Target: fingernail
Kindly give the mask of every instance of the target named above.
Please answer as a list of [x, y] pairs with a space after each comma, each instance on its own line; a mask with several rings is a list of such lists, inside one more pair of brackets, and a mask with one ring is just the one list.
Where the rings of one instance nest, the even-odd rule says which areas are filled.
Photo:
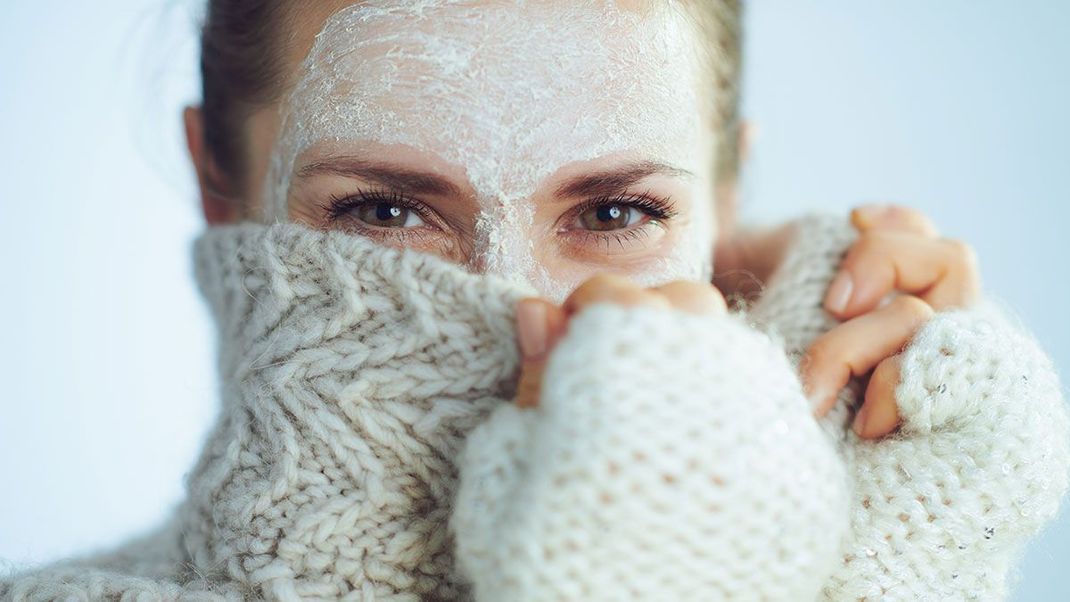
[[853, 290], [853, 280], [848, 272], [841, 270], [832, 281], [826, 295], [824, 303], [827, 309], [834, 313], [841, 313], [845, 311], [850, 300]]
[[522, 300], [518, 305], [516, 315], [520, 350], [525, 360], [539, 359], [546, 353], [547, 349], [548, 330], [547, 325], [547, 308], [543, 302]]
[[869, 417], [870, 404], [864, 404], [855, 416], [852, 427], [855, 433], [862, 437]]

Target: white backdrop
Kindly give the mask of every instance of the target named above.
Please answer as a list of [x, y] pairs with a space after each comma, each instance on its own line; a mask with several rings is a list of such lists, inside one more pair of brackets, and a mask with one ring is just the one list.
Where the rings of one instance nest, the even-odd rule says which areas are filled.
[[[182, 149], [179, 109], [197, 97], [195, 19], [200, 3], [193, 0], [8, 1], [0, 4], [0, 256], [6, 276], [0, 282], [0, 376], [7, 387], [0, 408], [0, 561], [21, 564], [106, 545], [152, 525], [182, 496], [182, 476], [192, 464], [215, 410], [211, 330], [190, 276], [189, 241], [201, 229], [192, 182]], [[773, 221], [816, 206], [839, 211], [869, 200], [893, 200], [921, 207], [950, 235], [970, 241], [979, 251], [986, 288], [1016, 306], [1055, 359], [1065, 382], [1070, 376], [1070, 332], [1065, 313], [1070, 304], [1070, 117], [1070, 2], [970, 0], [876, 2], [755, 0], [748, 15], [746, 114], [759, 124], [759, 137], [745, 180], [746, 218]], [[1028, 551], [1015, 600], [1070, 600], [1070, 583], [1061, 571], [1070, 561], [1070, 518], [1066, 513]]]

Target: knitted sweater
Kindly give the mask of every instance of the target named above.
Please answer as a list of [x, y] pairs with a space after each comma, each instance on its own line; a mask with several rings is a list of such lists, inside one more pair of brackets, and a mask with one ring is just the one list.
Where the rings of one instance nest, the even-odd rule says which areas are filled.
[[1009, 571], [1024, 543], [1055, 515], [1067, 485], [1070, 450], [1067, 413], [1052, 363], [1024, 328], [993, 302], [936, 313], [905, 347], [897, 396], [903, 425], [896, 435], [876, 441], [860, 441], [848, 428], [862, 385], [852, 380], [833, 413], [814, 421], [795, 372], [807, 344], [837, 323], [820, 307], [823, 294], [855, 232], [843, 218], [813, 215], [800, 219], [797, 240], [757, 301], [720, 317], [605, 305], [590, 307], [574, 319], [547, 366], [540, 406], [522, 411], [511, 404], [518, 364], [513, 322], [515, 302], [532, 291], [416, 253], [383, 248], [359, 237], [289, 224], [212, 227], [195, 242], [196, 276], [219, 326], [222, 409], [198, 463], [187, 477], [187, 498], [159, 529], [105, 552], [62, 561], [0, 580], [2, 599], [238, 600], [242, 599], [451, 600], [909, 600], [1002, 599]]

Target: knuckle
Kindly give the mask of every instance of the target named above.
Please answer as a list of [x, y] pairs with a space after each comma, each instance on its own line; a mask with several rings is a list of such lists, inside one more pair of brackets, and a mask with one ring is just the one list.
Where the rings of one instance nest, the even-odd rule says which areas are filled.
[[971, 270], [975, 269], [978, 263], [977, 254], [973, 246], [959, 239], [947, 239], [946, 242], [951, 250], [951, 255], [957, 266], [963, 268]]
[[849, 257], [856, 259], [863, 256], [871, 256], [883, 253], [887, 246], [890, 238], [886, 232], [873, 230], [861, 234], [856, 242], [852, 247]]
[[574, 292], [572, 297], [578, 300], [585, 299], [591, 297], [600, 297], [621, 289], [625, 289], [629, 288], [629, 282], [621, 277], [610, 274], [597, 274], [583, 282]]
[[657, 306], [671, 307], [672, 303], [670, 298], [658, 291], [637, 288], [626, 291], [621, 300], [628, 305]]
[[874, 370], [871, 381], [883, 382], [893, 384], [898, 380], [899, 368], [899, 356], [895, 355], [887, 358], [880, 362]]
[[904, 221], [914, 223], [928, 221], [928, 217], [921, 211], [915, 208], [906, 205], [898, 204], [894, 204], [890, 206], [890, 213], [895, 216], [895, 217]]
[[700, 311], [708, 313], [719, 314], [724, 313], [727, 309], [727, 304], [720, 291], [711, 285], [704, 285], [697, 282], [697, 286], [690, 287], [695, 300], [691, 305]]
[[836, 349], [835, 340], [826, 333], [817, 339], [808, 349], [805, 355], [805, 364], [808, 369], [812, 369], [816, 367], [828, 365], [835, 362], [838, 356]]
[[620, 276], [608, 273], [600, 273], [593, 276], [586, 281], [583, 286], [595, 288], [616, 288], [623, 287], [628, 285], [628, 281]]
[[684, 281], [679, 283], [679, 290], [684, 294], [696, 297], [702, 299], [710, 299], [714, 294], [715, 288], [711, 285], [699, 282]]
[[921, 211], [913, 208], [909, 208], [903, 207], [903, 222], [910, 225], [910, 230], [917, 234], [928, 236], [935, 236], [937, 229], [930, 217]]
[[702, 283], [682, 280], [676, 280], [657, 287], [667, 292], [680, 293], [686, 293], [697, 294], [703, 287]]
[[603, 286], [598, 282], [599, 277], [596, 276], [583, 282], [577, 287], [573, 291], [570, 298], [575, 299], [583, 296], [591, 291], [600, 289]]
[[905, 205], [897, 203], [890, 203], [886, 210], [886, 216], [894, 220], [905, 219], [911, 219], [917, 216], [917, 211]]
[[711, 284], [694, 281], [674, 281], [653, 289], [664, 295], [672, 306], [676, 308], [701, 312], [713, 312], [726, 307], [726, 303], [718, 290]]
[[903, 294], [895, 297], [890, 303], [894, 311], [910, 316], [915, 319], [920, 320], [926, 320], [934, 314], [934, 310], [928, 303], [916, 296], [912, 295]]

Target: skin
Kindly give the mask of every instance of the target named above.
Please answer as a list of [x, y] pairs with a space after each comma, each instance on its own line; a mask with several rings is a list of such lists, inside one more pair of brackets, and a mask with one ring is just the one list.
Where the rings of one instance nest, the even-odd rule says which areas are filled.
[[[536, 407], [543, 365], [573, 316], [595, 303], [650, 306], [714, 316], [727, 312], [723, 293], [749, 293], [776, 268], [793, 233], [790, 226], [758, 230], [735, 229], [735, 182], [713, 182], [713, 174], [658, 171], [642, 176], [617, 192], [629, 201], [648, 196], [672, 201], [673, 218], [657, 218], [620, 202], [606, 230], [606, 208], [583, 208], [590, 196], [561, 194], [562, 186], [585, 176], [621, 172], [643, 158], [620, 154], [565, 165], [542, 181], [530, 199], [535, 219], [527, 233], [541, 271], [555, 281], [572, 283], [558, 299], [533, 298], [520, 302], [517, 327], [523, 360], [517, 403], [524, 407]], [[850, 376], [873, 372], [855, 431], [867, 439], [885, 435], [898, 425], [893, 392], [898, 380], [898, 353], [921, 324], [936, 310], [972, 303], [979, 291], [978, 269], [971, 248], [961, 243], [940, 238], [929, 220], [916, 211], [900, 207], [871, 206], [853, 211], [851, 220], [862, 235], [840, 267], [850, 277], [851, 287], [833, 284], [825, 307], [844, 323], [817, 339], [804, 361], [801, 378], [819, 416], [825, 414]], [[484, 267], [474, 252], [478, 206], [462, 167], [402, 145], [376, 147], [366, 144], [358, 148], [313, 147], [302, 153], [298, 168], [343, 157], [373, 156], [389, 170], [429, 172], [452, 186], [446, 193], [421, 195], [419, 201], [430, 211], [422, 217], [410, 211], [383, 222], [379, 210], [348, 211], [340, 217], [327, 211], [328, 200], [377, 184], [366, 176], [327, 170], [295, 178], [289, 194], [290, 219], [315, 227], [345, 229], [392, 246], [405, 246], [442, 256], [479, 273]], [[188, 147], [198, 177], [206, 222], [215, 225], [256, 218], [263, 204], [265, 177], [280, 126], [278, 104], [256, 110], [244, 124], [247, 168], [243, 178], [224, 190], [210, 184], [227, 180], [205, 147], [201, 111], [193, 106], [184, 112]], [[685, 226], [694, 219], [711, 219], [719, 232], [709, 251], [717, 256], [715, 284], [679, 281], [643, 287], [630, 277], [653, 270], [679, 247]], [[293, 78], [328, 16], [352, 2], [302, 2], [284, 46], [287, 78]], [[905, 293], [891, 303], [878, 307], [880, 300], [893, 290]], [[748, 128], [741, 128], [741, 148], [746, 152]]]
[[[895, 205], [869, 205], [852, 210], [851, 221], [861, 235], [846, 255], [825, 300], [825, 309], [844, 322], [816, 339], [802, 362], [802, 381], [819, 417], [833, 408], [838, 391], [846, 386], [850, 377], [870, 374], [863, 403], [851, 428], [864, 439], [877, 439], [894, 431], [900, 423], [894, 393], [900, 379], [900, 351], [935, 311], [971, 305], [980, 294], [980, 281], [975, 253], [969, 245], [940, 237], [929, 219], [918, 211]], [[523, 364], [517, 402], [522, 407], [534, 407], [538, 404], [539, 385], [548, 355], [567, 330], [569, 320], [591, 304], [604, 303], [678, 310], [714, 317], [725, 313], [725, 300], [714, 287], [694, 282], [676, 282], [646, 290], [626, 280], [608, 276], [590, 279], [559, 306], [538, 298], [522, 300], [516, 316]], [[899, 292], [889, 303], [877, 306], [887, 294]], [[835, 286], [836, 280], [853, 282], [849, 288]]]
[[[528, 200], [533, 210], [532, 227], [508, 233], [531, 243], [533, 258], [543, 275], [533, 280], [541, 292], [561, 291], [560, 298], [596, 273], [610, 272], [634, 276], [655, 273], [684, 246], [690, 221], [712, 214], [713, 204], [698, 197], [701, 176], [676, 173], [669, 168], [638, 178], [633, 184], [595, 195], [563, 191], [570, 185], [598, 175], [617, 175], [631, 171], [641, 158], [612, 154], [594, 160], [570, 163], [548, 177]], [[490, 273], [485, 255], [479, 252], [478, 222], [483, 210], [460, 167], [401, 145], [381, 148], [373, 144], [361, 145], [373, 149], [364, 156], [376, 156], [376, 166], [385, 165], [440, 178], [455, 190], [438, 193], [419, 193], [400, 183], [391, 189], [419, 202], [419, 208], [389, 207], [400, 214], [393, 220], [382, 220], [374, 211], [387, 205], [383, 203], [334, 216], [324, 207], [325, 199], [346, 197], [377, 185], [373, 178], [333, 174], [318, 174], [295, 177], [290, 196], [290, 218], [319, 228], [345, 229], [391, 246], [402, 246], [434, 254], [479, 273]], [[674, 216], [664, 220], [624, 202], [648, 203], [658, 199], [668, 199]], [[601, 205], [601, 212], [613, 210], [621, 212], [616, 219], [599, 221], [599, 207], [584, 208], [591, 199], [604, 196], [624, 201], [619, 204]], [[315, 161], [304, 155], [299, 164], [308, 165]], [[385, 226], [394, 221], [405, 226]]]
[[[703, 136], [698, 86], [689, 94], [682, 88], [701, 74], [687, 52], [663, 51], [670, 43], [687, 45], [687, 20], [670, 11], [641, 17], [625, 7], [598, 7], [598, 3], [432, 2], [411, 13], [395, 0], [375, 0], [332, 16], [300, 74], [284, 125], [269, 211], [318, 227], [344, 229], [386, 244], [437, 254], [473, 271], [526, 281], [541, 293], [560, 300], [591, 275], [608, 271], [627, 275], [653, 286], [672, 278], [702, 278], [708, 274], [713, 219], [710, 137]], [[628, 58], [641, 49], [649, 52], [649, 64], [627, 69]], [[547, 44], [556, 44], [555, 68], [547, 68]], [[403, 170], [419, 175], [418, 179], [396, 177]], [[643, 45], [650, 38], [666, 44]]]
[[[941, 237], [932, 222], [920, 212], [903, 207], [878, 205], [861, 208], [852, 212], [852, 223], [860, 232], [859, 240], [847, 253], [825, 299], [825, 307], [843, 323], [818, 338], [809, 349], [802, 367], [802, 378], [818, 416], [828, 412], [834, 405], [837, 392], [846, 385], [850, 376], [870, 375], [863, 406], [855, 417], [853, 428], [862, 438], [878, 438], [895, 430], [899, 423], [895, 393], [900, 377], [900, 352], [915, 333], [935, 311], [970, 306], [980, 297], [980, 274], [976, 254], [971, 246], [960, 241]], [[901, 292], [890, 304], [878, 305], [889, 292]], [[838, 286], [836, 280], [852, 284]]]

